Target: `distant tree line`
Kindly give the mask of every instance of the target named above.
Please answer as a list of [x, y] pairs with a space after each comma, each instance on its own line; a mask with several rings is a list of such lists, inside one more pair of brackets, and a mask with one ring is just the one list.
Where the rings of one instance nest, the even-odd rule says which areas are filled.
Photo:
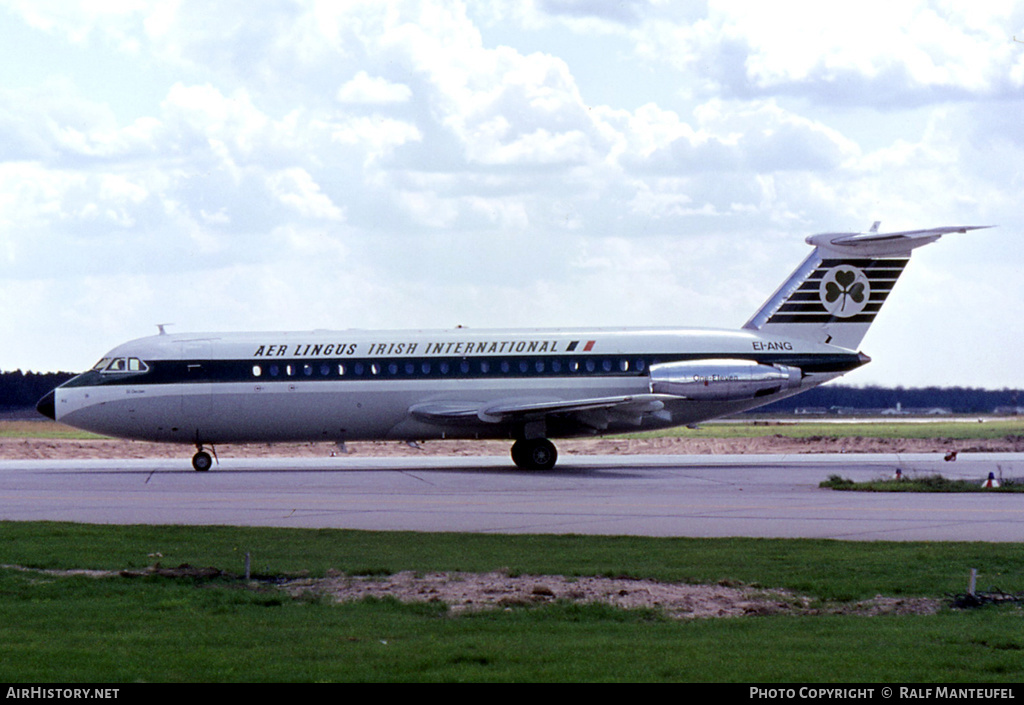
[[898, 405], [905, 411], [914, 410], [942, 409], [955, 413], [990, 413], [999, 407], [1016, 407], [1024, 404], [1024, 392], [1014, 389], [992, 390], [962, 387], [930, 387], [916, 388], [867, 386], [857, 387], [838, 385], [825, 385], [754, 410], [763, 413], [779, 412], [790, 413], [798, 409], [835, 410], [839, 409], [870, 410], [896, 409]]
[[34, 407], [41, 398], [51, 390], [73, 377], [76, 373], [62, 372], [40, 373], [16, 371], [0, 373], [0, 409], [7, 410], [14, 410]]
[[[871, 410], [895, 409], [899, 403], [904, 411], [937, 408], [957, 413], [990, 413], [998, 407], [1015, 407], [1024, 405], [1024, 391], [1011, 389], [995, 390], [960, 387], [893, 388], [872, 386], [860, 387], [837, 385], [825, 385], [757, 409], [756, 413], [791, 413], [799, 409], [833, 410], [840, 409]], [[71, 372], [38, 373], [17, 371], [0, 373], [0, 409], [13, 410], [33, 408], [46, 393], [74, 376]]]

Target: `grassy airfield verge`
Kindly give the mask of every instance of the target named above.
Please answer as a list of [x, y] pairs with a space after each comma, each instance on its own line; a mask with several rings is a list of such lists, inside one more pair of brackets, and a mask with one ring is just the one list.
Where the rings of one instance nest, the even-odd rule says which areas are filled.
[[1024, 492], [1024, 483], [1016, 479], [1004, 480], [995, 487], [984, 487], [982, 483], [975, 480], [953, 480], [937, 475], [895, 479], [877, 479], [865, 482], [857, 482], [838, 475], [831, 475], [827, 480], [820, 483], [819, 487], [843, 491], [886, 492], [947, 492], [1020, 493]]
[[40, 419], [41, 420], [0, 420], [0, 438], [21, 438], [64, 439], [85, 440], [106, 438], [103, 436], [83, 431], [52, 421]]
[[[323, 599], [289, 597], [274, 582], [289, 575], [378, 574], [401, 571], [506, 571], [523, 574], [608, 575], [696, 583], [722, 583], [786, 589], [815, 598], [822, 608], [882, 595], [904, 598], [964, 593], [971, 567], [978, 570], [980, 584], [1012, 592], [1024, 588], [1024, 558], [1017, 545], [970, 543], [871, 543], [795, 540], [480, 535], [220, 527], [128, 526], [0, 522], [0, 682], [392, 681], [1020, 682], [1024, 676], [1022, 614], [1010, 604], [969, 610], [946, 609], [931, 615], [869, 616], [829, 613], [673, 621], [655, 610], [625, 610], [567, 602], [454, 614], [438, 603], [404, 604], [388, 599], [337, 605]], [[101, 577], [41, 571], [139, 570], [157, 561], [166, 566], [212, 566], [234, 574], [211, 578]], [[257, 580], [242, 579], [244, 553], [250, 553]]]
[[802, 439], [817, 438], [851, 438], [855, 437], [889, 439], [939, 439], [972, 440], [1001, 439], [1010, 436], [1024, 436], [1024, 417], [980, 417], [975, 420], [922, 421], [918, 420], [855, 420], [839, 422], [746, 418], [700, 424], [696, 429], [680, 428], [630, 435], [636, 438], [678, 437], [699, 438], [753, 438], [771, 436]]
[[[876, 420], [854, 421], [838, 423], [787, 419], [764, 419], [744, 417], [736, 420], [707, 422], [694, 429], [676, 428], [659, 431], [623, 435], [629, 438], [650, 438], [673, 437], [696, 438], [753, 438], [773, 436], [802, 439], [815, 438], [851, 438], [855, 437], [897, 439], [909, 438], [970, 440], [997, 439], [1024, 435], [1024, 417], [980, 417], [976, 420], [923, 421]], [[87, 440], [105, 438], [99, 435], [79, 430], [48, 420], [0, 420], [0, 438], [55, 438]]]

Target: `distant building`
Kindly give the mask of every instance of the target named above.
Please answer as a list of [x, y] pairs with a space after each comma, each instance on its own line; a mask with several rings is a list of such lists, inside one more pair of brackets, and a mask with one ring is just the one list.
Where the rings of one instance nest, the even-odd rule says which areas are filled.
[[895, 408], [884, 409], [881, 413], [883, 415], [917, 416], [929, 416], [952, 415], [952, 410], [948, 408], [938, 407], [925, 407], [905, 408], [898, 402]]

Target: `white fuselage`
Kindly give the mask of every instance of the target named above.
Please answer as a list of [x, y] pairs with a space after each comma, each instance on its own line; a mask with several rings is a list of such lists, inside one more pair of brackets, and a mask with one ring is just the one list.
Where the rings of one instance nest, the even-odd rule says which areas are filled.
[[[850, 350], [796, 338], [771, 337], [760, 332], [690, 329], [482, 330], [459, 329], [438, 331], [313, 331], [309, 332], [159, 335], [128, 342], [110, 351], [99, 366], [53, 391], [53, 416], [60, 422], [106, 435], [137, 439], [194, 444], [295, 441], [342, 441], [371, 439], [504, 438], [521, 436], [533, 420], [544, 420], [543, 436], [558, 437], [659, 428], [689, 424], [759, 406], [820, 384], [862, 364], [867, 359]], [[732, 391], [738, 382], [713, 372], [716, 360], [795, 370], [795, 382], [749, 394]], [[681, 388], [700, 385], [696, 393], [654, 394], [652, 370], [687, 361], [702, 372], [687, 376]], [[630, 397], [594, 410], [578, 408], [550, 411], [550, 404]], [[500, 408], [506, 413], [490, 415], [491, 408]]]

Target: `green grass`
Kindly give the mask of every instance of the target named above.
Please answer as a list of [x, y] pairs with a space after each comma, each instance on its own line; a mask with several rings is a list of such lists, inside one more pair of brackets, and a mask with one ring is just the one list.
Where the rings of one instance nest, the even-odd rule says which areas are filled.
[[918, 438], [923, 439], [952, 439], [961, 440], [1002, 439], [1008, 436], [1024, 436], [1024, 419], [1015, 418], [991, 418], [980, 421], [966, 421], [904, 422], [894, 421], [835, 423], [776, 420], [750, 420], [742, 422], [711, 422], [699, 425], [697, 429], [675, 428], [661, 431], [630, 434], [631, 438], [677, 437], [694, 438], [754, 438], [772, 436], [791, 438], [850, 438], [854, 437], [898, 439]]
[[53, 421], [45, 420], [40, 416], [40, 420], [10, 421], [0, 421], [0, 438], [27, 438], [88, 440], [102, 439], [107, 437], [76, 429]]
[[[438, 604], [402, 605], [390, 599], [345, 605], [286, 597], [269, 582], [249, 583], [240, 578], [194, 579], [61, 576], [0, 568], [0, 682], [258, 681], [502, 681], [1019, 682], [1024, 676], [1024, 638], [1017, 608], [1003, 606], [925, 616], [781, 616], [675, 622], [649, 610], [635, 612], [562, 603], [454, 616]], [[0, 523], [0, 564], [55, 568], [138, 568], [159, 560], [166, 566], [187, 563], [241, 573], [245, 552], [252, 553], [254, 569], [268, 577], [300, 573], [454, 570], [634, 576], [676, 581], [741, 583], [790, 589], [828, 601], [859, 600], [877, 595], [938, 597], [965, 590], [971, 567], [979, 570], [979, 587], [1019, 591], [1024, 583], [1024, 556], [1017, 545], [970, 543], [864, 543], [829, 541], [435, 534], [214, 527], [99, 526], [52, 523]]]
[[254, 682], [399, 682], [632, 681], [847, 682], [1018, 681], [1024, 674], [1019, 652], [1024, 646], [1017, 613], [1007, 609], [943, 614], [930, 617], [782, 617], [676, 622], [623, 611], [561, 604], [453, 617], [437, 606], [405, 606], [386, 599], [341, 606], [315, 601], [279, 601], [257, 592], [222, 586], [197, 587], [166, 581], [131, 582], [77, 578], [30, 585], [24, 576], [3, 578], [5, 621], [0, 630], [0, 677], [7, 682]]
[[827, 480], [820, 483], [820, 487], [843, 491], [894, 492], [948, 492], [1019, 493], [1024, 492], [1024, 485], [1018, 481], [1004, 480], [998, 488], [985, 488], [979, 480], [948, 479], [939, 475], [934, 475], [896, 479], [879, 479], [863, 482], [858, 482], [836, 475], [831, 475]]
[[[752, 438], [778, 435], [789, 438], [847, 438], [852, 437], [875, 438], [947, 438], [959, 440], [984, 439], [1001, 439], [1010, 436], [1024, 436], [1024, 418], [1011, 418], [993, 417], [978, 421], [933, 421], [916, 423], [892, 421], [849, 423], [799, 422], [788, 420], [750, 420], [731, 422], [709, 422], [696, 429], [678, 428], [622, 436], [634, 438], [673, 437], [706, 438]], [[41, 418], [39, 421], [0, 421], [0, 437], [21, 438], [99, 439], [104, 437], [78, 430]]]
[[1006, 580], [1024, 579], [1024, 556], [1015, 544], [958, 543], [883, 543], [741, 538], [717, 539], [387, 532], [203, 526], [110, 526], [45, 522], [0, 522], [0, 563], [44, 569], [87, 568], [105, 570], [141, 569], [159, 561], [164, 566], [187, 564], [242, 574], [246, 552], [251, 555], [253, 572], [263, 575], [306, 574], [323, 577], [330, 569], [357, 574], [388, 574], [405, 570], [490, 571], [504, 568], [512, 573], [619, 576], [693, 583], [730, 583], [786, 588], [830, 600], [866, 599], [880, 593], [895, 596], [924, 596], [963, 591], [970, 568], [976, 568], [1007, 591]]

